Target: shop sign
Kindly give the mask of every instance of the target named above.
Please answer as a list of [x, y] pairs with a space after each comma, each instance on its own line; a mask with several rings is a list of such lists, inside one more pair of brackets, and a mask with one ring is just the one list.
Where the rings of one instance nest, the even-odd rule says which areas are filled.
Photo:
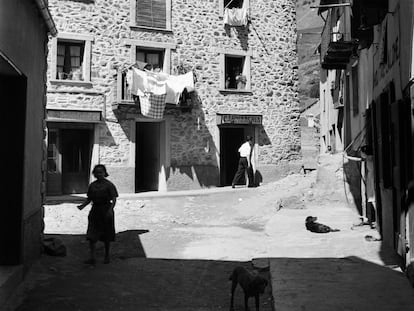
[[261, 125], [262, 123], [262, 115], [248, 115], [228, 114], [218, 114], [217, 117], [217, 123], [218, 125], [225, 124], [229, 124], [244, 125], [248, 124], [257, 125]]
[[62, 110], [48, 110], [47, 113], [47, 119], [49, 120], [53, 119], [54, 120], [69, 120], [87, 122], [100, 122], [101, 120], [101, 112], [99, 111], [84, 111]]

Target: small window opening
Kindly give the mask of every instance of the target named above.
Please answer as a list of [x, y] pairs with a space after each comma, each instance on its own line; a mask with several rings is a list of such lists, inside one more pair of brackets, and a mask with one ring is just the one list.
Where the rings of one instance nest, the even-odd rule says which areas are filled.
[[242, 8], [243, 6], [243, 1], [245, 0], [224, 0], [224, 7], [227, 8], [231, 9], [232, 8]]
[[59, 41], [57, 45], [57, 74], [56, 78], [61, 80], [65, 79], [76, 80], [83, 80], [82, 73], [83, 60], [84, 50], [84, 42]]
[[226, 56], [225, 59], [225, 89], [245, 89], [246, 83], [246, 77], [243, 73], [244, 57]]
[[136, 60], [138, 61], [147, 63], [148, 65], [145, 69], [157, 71], [162, 71], [163, 69], [164, 57], [164, 51], [162, 50], [153, 50], [149, 49], [137, 48], [136, 55]]

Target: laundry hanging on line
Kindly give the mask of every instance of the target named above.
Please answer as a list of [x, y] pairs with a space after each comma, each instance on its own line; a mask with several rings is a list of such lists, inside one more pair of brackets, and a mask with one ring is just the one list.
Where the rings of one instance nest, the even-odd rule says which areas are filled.
[[166, 103], [178, 105], [181, 95], [185, 89], [188, 93], [194, 91], [194, 75], [192, 71], [182, 75], [170, 75], [160, 72], [153, 72], [132, 67], [127, 74], [127, 81], [131, 88], [131, 93], [139, 97], [141, 109], [141, 113], [145, 116], [152, 118], [159, 119], [163, 118]]
[[152, 93], [156, 95], [160, 95], [165, 94], [166, 103], [169, 103], [177, 105], [180, 97], [185, 88], [189, 92], [194, 91], [194, 75], [192, 71], [182, 75], [170, 75], [160, 72], [159, 73], [140, 70], [136, 68], [131, 68], [130, 72], [127, 74], [128, 84], [131, 85], [131, 93], [138, 96], [148, 93]]
[[226, 8], [225, 7], [223, 19], [224, 23], [230, 26], [247, 26], [248, 22], [248, 18], [247, 9], [243, 7], [244, 8], [230, 8], [232, 9]]
[[146, 93], [139, 96], [140, 102], [141, 114], [144, 116], [155, 119], [162, 119], [164, 114], [165, 106], [165, 100], [166, 94], [160, 95], [156, 95], [152, 93]]

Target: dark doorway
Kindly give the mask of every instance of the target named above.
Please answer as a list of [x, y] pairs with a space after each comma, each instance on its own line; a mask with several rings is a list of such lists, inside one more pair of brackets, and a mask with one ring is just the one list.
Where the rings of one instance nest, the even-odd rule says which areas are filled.
[[157, 191], [158, 189], [160, 166], [160, 128], [161, 124], [158, 122], [140, 122], [136, 124], [136, 161], [135, 184], [135, 192], [152, 191]]
[[[221, 127], [220, 130], [220, 182], [221, 186], [226, 186], [231, 185], [234, 175], [237, 170], [239, 159], [239, 155], [238, 150], [244, 140], [245, 136], [245, 132], [243, 127], [232, 128], [226, 127]], [[245, 185], [245, 183], [239, 182]]]
[[62, 190], [64, 194], [86, 193], [87, 191], [89, 181], [91, 154], [91, 134], [90, 130], [80, 129], [61, 129], [62, 157]]
[[2, 176], [3, 174], [2, 198], [0, 224], [0, 265], [12, 265], [21, 264], [22, 234], [23, 193], [25, 141], [26, 117], [26, 101], [27, 79], [13, 70], [0, 55], [0, 83], [2, 91], [0, 93], [0, 100], [7, 112], [1, 123], [1, 133], [4, 133], [3, 138], [3, 144], [6, 148], [3, 153], [8, 154], [7, 159], [7, 165], [3, 165]]

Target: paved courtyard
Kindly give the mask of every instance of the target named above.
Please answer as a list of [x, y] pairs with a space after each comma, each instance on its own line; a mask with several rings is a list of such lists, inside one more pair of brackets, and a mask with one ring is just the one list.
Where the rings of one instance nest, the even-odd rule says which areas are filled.
[[[320, 169], [330, 172], [331, 179], [318, 182], [316, 171], [306, 175], [292, 174], [274, 183], [265, 184], [258, 188], [225, 188], [170, 194], [164, 196], [148, 194], [121, 194], [116, 207], [116, 219], [117, 239], [112, 248], [112, 262], [107, 266], [99, 261], [95, 269], [81, 264], [88, 254], [88, 245], [84, 239], [88, 210], [78, 211], [76, 198], [69, 201], [50, 200], [45, 207], [45, 233], [62, 240], [68, 251], [67, 257], [44, 256], [35, 265], [10, 305], [22, 310], [228, 310], [230, 285], [228, 277], [234, 267], [241, 265], [250, 269], [261, 268], [260, 273], [272, 281], [261, 301], [261, 310], [369, 310], [368, 306], [375, 306], [371, 310], [410, 310], [414, 305], [414, 291], [399, 268], [397, 259], [390, 250], [383, 246], [376, 231], [360, 224], [360, 217], [349, 204], [337, 168], [337, 158], [327, 158]], [[308, 215], [317, 216], [321, 222], [340, 229], [339, 232], [324, 234], [311, 233], [305, 229], [304, 220]], [[236, 310], [243, 310], [242, 295], [238, 290]], [[98, 250], [98, 256], [103, 256], [103, 245]], [[369, 241], [368, 236], [374, 237], [374, 241]]]

